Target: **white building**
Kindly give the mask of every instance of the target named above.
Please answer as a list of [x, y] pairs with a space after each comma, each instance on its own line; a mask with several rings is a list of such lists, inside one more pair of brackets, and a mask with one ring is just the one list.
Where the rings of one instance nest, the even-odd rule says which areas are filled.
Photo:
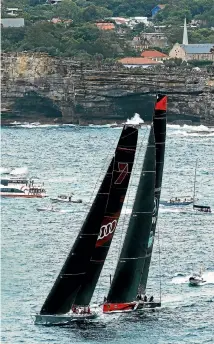
[[180, 58], [185, 61], [190, 60], [205, 60], [214, 61], [214, 43], [208, 44], [210, 43], [198, 44], [189, 44], [188, 41], [188, 35], [187, 30], [186, 19], [185, 17], [184, 25], [183, 38], [183, 42], [182, 44], [176, 43], [173, 47], [169, 53], [170, 58]]
[[154, 66], [163, 64], [163, 62], [161, 61], [155, 61], [151, 59], [147, 58], [139, 57], [126, 57], [121, 59], [117, 61], [121, 63], [126, 67], [129, 68], [146, 68]]
[[19, 13], [17, 13], [21, 10], [18, 8], [6, 8], [6, 11], [7, 15], [12, 16], [18, 16]]
[[1, 25], [3, 28], [14, 27], [24, 27], [24, 18], [2, 18], [0, 19]]

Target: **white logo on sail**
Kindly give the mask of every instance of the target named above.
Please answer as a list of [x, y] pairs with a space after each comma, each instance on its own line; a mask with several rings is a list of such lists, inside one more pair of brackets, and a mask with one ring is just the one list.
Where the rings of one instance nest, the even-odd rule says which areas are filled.
[[101, 226], [100, 231], [100, 233], [98, 237], [98, 240], [100, 240], [108, 236], [108, 235], [113, 233], [116, 228], [117, 224], [117, 220], [113, 220], [113, 222], [111, 222], [105, 225]]

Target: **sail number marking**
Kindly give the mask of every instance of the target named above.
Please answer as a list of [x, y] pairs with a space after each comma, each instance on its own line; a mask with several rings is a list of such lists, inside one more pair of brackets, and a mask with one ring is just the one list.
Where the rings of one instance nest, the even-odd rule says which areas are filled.
[[114, 183], [115, 184], [121, 184], [125, 178], [128, 173], [128, 164], [126, 163], [122, 163], [118, 162], [118, 169], [120, 173], [120, 174]]

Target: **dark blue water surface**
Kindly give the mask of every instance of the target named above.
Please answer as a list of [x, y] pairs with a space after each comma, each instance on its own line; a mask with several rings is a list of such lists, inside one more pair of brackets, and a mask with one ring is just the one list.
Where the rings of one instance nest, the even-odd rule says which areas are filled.
[[[50, 197], [73, 191], [76, 198], [83, 198], [83, 204], [57, 204], [58, 212], [38, 212], [36, 208], [50, 204], [50, 199], [2, 199], [2, 343], [12, 344], [21, 343], [35, 344], [46, 343], [90, 343], [147, 344], [214, 343], [214, 214], [195, 214], [190, 206], [183, 208], [174, 208], [160, 207], [158, 225], [160, 241], [156, 238], [149, 278], [148, 295], [154, 294], [155, 299], [159, 298], [161, 274], [162, 300], [162, 309], [153, 313], [144, 312], [124, 315], [101, 315], [90, 323], [74, 324], [68, 327], [51, 327], [35, 326], [32, 317], [41, 307], [74, 241], [110, 160], [120, 134], [121, 130], [106, 127], [30, 126], [2, 129], [2, 166], [11, 168], [27, 166], [31, 176], [38, 176], [44, 183]], [[188, 195], [192, 197], [195, 161], [199, 159], [198, 164], [196, 190], [201, 203], [209, 205], [214, 209], [214, 137], [212, 133], [205, 135], [198, 133], [191, 133], [192, 127], [171, 126], [167, 128], [167, 142], [162, 194], [162, 199], [168, 199], [173, 196]], [[92, 301], [98, 304], [108, 292], [109, 284], [109, 275], [113, 274], [130, 212], [149, 129], [145, 128], [140, 131], [140, 141], [137, 164], [119, 226], [117, 230], [101, 277]], [[198, 270], [203, 263], [207, 284], [199, 287], [188, 287], [187, 279], [192, 270]], [[161, 268], [159, 268], [159, 243]]]

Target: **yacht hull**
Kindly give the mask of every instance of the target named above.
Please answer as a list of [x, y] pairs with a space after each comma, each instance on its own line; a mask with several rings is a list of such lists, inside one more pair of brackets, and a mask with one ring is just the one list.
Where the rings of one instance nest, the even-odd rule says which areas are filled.
[[171, 202], [165, 201], [161, 201], [160, 204], [166, 206], [184, 206], [189, 205], [193, 203], [193, 201], [175, 202], [169, 203]]
[[96, 313], [92, 313], [90, 314], [77, 314], [57, 315], [46, 315], [36, 314], [35, 316], [35, 320], [34, 324], [39, 325], [50, 325], [48, 326], [55, 325], [65, 325], [69, 324], [73, 322], [94, 319], [98, 316], [97, 315]]
[[125, 303], [121, 303], [115, 304], [107, 303], [103, 305], [103, 313], [108, 313], [106, 314], [113, 313], [117, 313], [130, 312], [143, 309], [153, 309], [159, 307], [161, 307], [161, 303], [159, 302], [150, 302], [138, 301], [136, 302]]
[[0, 193], [1, 197], [19, 198], [40, 198], [47, 197], [47, 195], [43, 195], [39, 194], [38, 195], [34, 194], [12, 194]]

